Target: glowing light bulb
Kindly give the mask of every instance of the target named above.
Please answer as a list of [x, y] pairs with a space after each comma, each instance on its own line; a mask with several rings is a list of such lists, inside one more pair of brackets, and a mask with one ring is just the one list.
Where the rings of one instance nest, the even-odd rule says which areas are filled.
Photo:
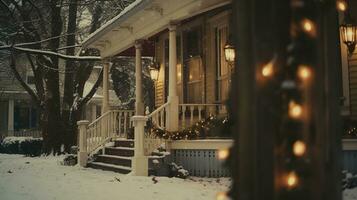
[[347, 7], [347, 5], [345, 1], [343, 0], [339, 0], [336, 2], [336, 6], [338, 10], [342, 12], [346, 11]]
[[293, 101], [292, 100], [289, 104], [289, 116], [293, 118], [300, 118], [302, 114], [302, 106], [298, 104], [297, 104]]
[[273, 62], [269, 62], [269, 63], [265, 65], [262, 69], [262, 74], [264, 77], [268, 77], [273, 75], [274, 71], [273, 64]]
[[216, 200], [229, 200], [229, 198], [226, 193], [227, 192], [218, 192], [216, 196]]
[[229, 154], [229, 150], [225, 149], [220, 149], [222, 150], [218, 150], [218, 159], [220, 160], [224, 160], [228, 158]]
[[289, 188], [295, 188], [298, 184], [299, 180], [297, 174], [295, 172], [291, 172], [287, 175], [286, 180], [286, 184], [288, 187]]
[[310, 68], [308, 66], [302, 65], [298, 67], [298, 71], [297, 73], [299, 77], [303, 80], [307, 80], [311, 77], [312, 73]]
[[306, 144], [302, 141], [298, 141], [300, 140], [296, 141], [293, 145], [293, 151], [294, 155], [299, 156], [303, 156], [305, 154], [306, 150]]
[[308, 19], [303, 19], [305, 20], [302, 20], [301, 24], [304, 31], [309, 34], [314, 36], [316, 34], [315, 29], [315, 25], [312, 21]]

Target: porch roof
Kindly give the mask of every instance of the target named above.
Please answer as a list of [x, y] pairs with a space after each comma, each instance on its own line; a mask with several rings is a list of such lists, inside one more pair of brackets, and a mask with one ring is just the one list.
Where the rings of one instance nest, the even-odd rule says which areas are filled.
[[136, 0], [118, 15], [109, 21], [92, 34], [86, 39], [82, 43], [83, 48], [96, 48], [100, 50], [103, 58], [114, 56], [128, 49], [133, 46], [136, 40], [143, 39], [147, 39], [156, 34], [166, 29], [171, 21], [179, 21], [227, 4], [231, 2], [231, 0], [162, 0]]

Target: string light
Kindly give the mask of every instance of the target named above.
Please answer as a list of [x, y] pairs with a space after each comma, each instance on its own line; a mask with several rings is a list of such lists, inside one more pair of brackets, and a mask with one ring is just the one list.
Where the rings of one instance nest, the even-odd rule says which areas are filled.
[[289, 189], [291, 189], [295, 188], [298, 184], [299, 180], [297, 175], [294, 171], [292, 172], [291, 172], [287, 175], [286, 180], [286, 184]]
[[303, 80], [307, 80], [311, 77], [312, 73], [310, 68], [308, 66], [304, 65], [300, 65], [298, 68], [298, 72], [297, 73], [299, 78]]
[[229, 150], [225, 149], [221, 149], [219, 150], [218, 151], [218, 159], [220, 160], [224, 160], [228, 158], [229, 154]]
[[293, 144], [293, 152], [295, 156], [303, 156], [305, 154], [306, 150], [306, 144], [302, 141], [299, 140], [297, 141]]
[[302, 114], [303, 108], [302, 110], [302, 106], [298, 104], [293, 101], [292, 100], [289, 104], [289, 116], [292, 118], [300, 118]]
[[268, 63], [262, 68], [262, 74], [264, 77], [268, 77], [272, 76], [274, 72], [273, 63], [272, 61]]
[[316, 35], [316, 30], [314, 22], [310, 21], [312, 20], [307, 19], [303, 19], [301, 22], [301, 24], [303, 31], [311, 36], [315, 37]]
[[336, 6], [339, 11], [343, 12], [347, 10], [347, 3], [343, 0], [337, 0], [336, 2]]

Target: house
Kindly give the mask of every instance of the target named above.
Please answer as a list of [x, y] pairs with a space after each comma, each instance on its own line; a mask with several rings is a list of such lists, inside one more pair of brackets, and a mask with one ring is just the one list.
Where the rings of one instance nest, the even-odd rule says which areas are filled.
[[[7, 136], [12, 136], [41, 137], [42, 135], [39, 123], [40, 113], [38, 109], [28, 93], [23, 88], [13, 74], [7, 63], [7, 60], [4, 60], [4, 65], [1, 66], [0, 71], [0, 140]], [[85, 106], [83, 110], [82, 119], [93, 121], [101, 115], [102, 89], [100, 86], [93, 97]], [[17, 68], [24, 81], [33, 89], [35, 89], [35, 78], [29, 62], [25, 56], [20, 55], [17, 59]], [[101, 69], [101, 66], [95, 66], [84, 88], [84, 96], [88, 93], [96, 81]], [[117, 105], [120, 103], [110, 84], [109, 97], [109, 105], [112, 106]], [[62, 90], [63, 92], [63, 84], [60, 84]], [[65, 79], [62, 75], [61, 80]]]
[[[32, 101], [31, 98], [16, 79], [13, 74], [10, 68], [2, 66], [0, 70], [0, 139], [7, 136], [31, 136], [40, 137], [41, 135], [39, 129], [39, 114], [38, 109]], [[18, 62], [17, 67], [19, 72], [26, 82], [28, 84], [32, 87], [34, 87], [34, 76], [30, 67], [27, 63], [25, 57], [19, 57], [17, 61]]]
[[[109, 21], [88, 37], [83, 43], [83, 48], [95, 48], [100, 50], [100, 55], [103, 59], [103, 115], [92, 123], [84, 120], [78, 122], [80, 135], [78, 156], [80, 165], [126, 173], [131, 172], [136, 175], [148, 175], [152, 164], [153, 152], [164, 143], [171, 154], [174, 162], [187, 168], [191, 174], [198, 176], [227, 176], [228, 172], [223, 166], [223, 161], [218, 159], [219, 154], [223, 155], [232, 144], [232, 140], [222, 138], [195, 140], [170, 140], [157, 137], [152, 131], [145, 128], [148, 120], [158, 128], [171, 134], [185, 130], [206, 119], [211, 116], [223, 117], [227, 115], [225, 104], [228, 95], [232, 65], [227, 61], [224, 54], [226, 45], [229, 41], [229, 29], [230, 1], [226, 0], [136, 0], [116, 17]], [[136, 60], [135, 71], [136, 75], [135, 110], [110, 110], [108, 103], [108, 89], [110, 60], [121, 55], [126, 55], [131, 51]], [[154, 58], [152, 75], [156, 75], [155, 80], [155, 110], [150, 110], [143, 104], [142, 73], [142, 54], [148, 49], [155, 49], [151, 54]], [[127, 139], [132, 126], [134, 130], [134, 139]], [[108, 146], [109, 141], [114, 141], [114, 146]]]

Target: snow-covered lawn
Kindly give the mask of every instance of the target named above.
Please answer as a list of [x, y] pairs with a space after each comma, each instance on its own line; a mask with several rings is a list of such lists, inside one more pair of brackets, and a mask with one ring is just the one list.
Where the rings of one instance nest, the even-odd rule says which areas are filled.
[[138, 177], [110, 172], [86, 168], [63, 166], [59, 164], [62, 157], [49, 157], [31, 158], [18, 155], [12, 155], [0, 154], [0, 200], [50, 200], [54, 199], [59, 200], [110, 200], [116, 199], [131, 200], [216, 200], [216, 193], [228, 190], [230, 182], [229, 178], [192, 178], [184, 180], [176, 178], [156, 177], [157, 183], [153, 182], [152, 177]]

